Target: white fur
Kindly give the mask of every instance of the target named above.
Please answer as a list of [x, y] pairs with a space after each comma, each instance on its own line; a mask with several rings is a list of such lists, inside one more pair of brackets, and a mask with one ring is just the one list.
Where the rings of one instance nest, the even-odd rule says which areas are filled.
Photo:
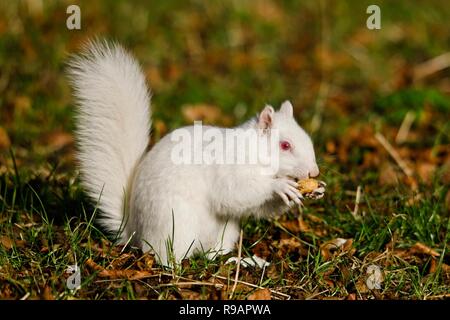
[[100, 222], [108, 231], [116, 233], [121, 227], [123, 218], [125, 193], [129, 184], [129, 180], [138, 161], [144, 153], [149, 141], [150, 116], [149, 112], [150, 97], [144, 77], [138, 64], [123, 48], [116, 44], [109, 44], [105, 42], [89, 42], [86, 46], [83, 54], [75, 57], [70, 61], [68, 72], [72, 84], [75, 90], [74, 94], [78, 104], [77, 125], [78, 158], [80, 165], [82, 182], [89, 195], [98, 206], [101, 212]]
[[[174, 145], [171, 138], [175, 131], [161, 139], [140, 161], [148, 141], [149, 99], [142, 75], [135, 61], [118, 46], [93, 43], [89, 47], [87, 56], [78, 57], [72, 64], [71, 73], [80, 107], [78, 122], [79, 157], [84, 184], [93, 199], [99, 198], [102, 185], [104, 189], [100, 202], [100, 208], [103, 214], [103, 225], [109, 230], [120, 232], [122, 241], [132, 237], [132, 243], [146, 250], [153, 249], [163, 263], [170, 263], [172, 252], [176, 261], [200, 251], [208, 253], [210, 257], [232, 251], [238, 237], [240, 217], [251, 215], [262, 218], [285, 211], [292, 202], [300, 203], [301, 197], [292, 178], [304, 178], [311, 174], [317, 176], [318, 172], [311, 140], [293, 118], [293, 109], [290, 102], [285, 102], [277, 113], [270, 105], [262, 111], [259, 117], [250, 120], [238, 128], [264, 128], [269, 135], [272, 129], [279, 129], [281, 138], [289, 141], [294, 148], [287, 152], [280, 151], [278, 173], [271, 175], [261, 174], [262, 165], [175, 165], [171, 160], [171, 151]], [[128, 214], [124, 230], [119, 230], [123, 209], [124, 199], [128, 199], [125, 210]], [[129, 190], [129, 197], [124, 197], [124, 190]], [[182, 128], [193, 131], [193, 127]], [[260, 139], [268, 138], [261, 134]]]

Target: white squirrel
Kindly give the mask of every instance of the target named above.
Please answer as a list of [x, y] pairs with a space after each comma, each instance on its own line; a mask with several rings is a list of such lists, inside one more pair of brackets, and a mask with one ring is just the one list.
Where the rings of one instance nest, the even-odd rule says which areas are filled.
[[277, 112], [270, 106], [266, 106], [259, 115], [238, 127], [226, 130], [249, 129], [258, 130], [257, 139], [266, 139], [273, 131], [278, 130], [280, 140], [277, 145], [279, 168], [274, 174], [262, 174], [262, 165], [184, 164], [174, 164], [170, 156], [176, 143], [173, 138], [181, 130], [194, 131], [192, 126], [175, 130], [164, 137], [148, 152], [151, 109], [150, 104], [150, 93], [140, 66], [130, 54], [119, 45], [101, 41], [90, 41], [81, 54], [73, 57], [69, 63], [68, 74], [73, 87], [78, 111], [76, 121], [77, 158], [79, 162], [82, 185], [92, 200], [97, 203], [101, 214], [98, 222], [109, 232], [118, 236], [120, 242], [138, 246], [144, 251], [153, 250], [162, 263], [167, 264], [205, 251], [209, 258], [232, 251], [239, 236], [239, 222], [242, 217], [251, 215], [262, 218], [267, 217], [276, 212], [284, 212], [294, 203], [301, 204], [302, 195], [297, 189], [295, 180], [318, 176], [319, 172], [311, 139], [294, 119], [292, 103], [285, 101]]

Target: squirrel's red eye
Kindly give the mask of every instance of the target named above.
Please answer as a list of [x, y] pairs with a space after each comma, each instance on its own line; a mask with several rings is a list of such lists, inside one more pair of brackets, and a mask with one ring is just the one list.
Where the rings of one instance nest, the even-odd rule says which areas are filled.
[[281, 141], [280, 144], [280, 148], [285, 151], [290, 150], [291, 148], [291, 144], [287, 141]]

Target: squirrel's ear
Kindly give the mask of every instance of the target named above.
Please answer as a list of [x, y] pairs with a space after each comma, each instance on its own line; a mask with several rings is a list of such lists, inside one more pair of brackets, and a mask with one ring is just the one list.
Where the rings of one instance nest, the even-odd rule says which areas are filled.
[[289, 117], [293, 117], [293, 107], [290, 101], [286, 100], [288, 101], [283, 102], [280, 108], [280, 112], [284, 114]]
[[267, 105], [260, 114], [258, 118], [258, 127], [261, 129], [269, 129], [272, 127], [273, 121], [273, 116], [275, 111], [274, 111], [273, 107]]

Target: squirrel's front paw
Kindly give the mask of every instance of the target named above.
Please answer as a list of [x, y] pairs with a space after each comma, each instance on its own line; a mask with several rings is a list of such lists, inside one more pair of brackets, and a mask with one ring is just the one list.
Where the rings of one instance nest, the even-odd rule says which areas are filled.
[[290, 200], [294, 201], [296, 204], [301, 205], [302, 203], [301, 199], [303, 199], [303, 197], [299, 190], [297, 188], [297, 182], [294, 181], [286, 178], [278, 178], [274, 180], [274, 192], [279, 195], [284, 202], [290, 207]]

